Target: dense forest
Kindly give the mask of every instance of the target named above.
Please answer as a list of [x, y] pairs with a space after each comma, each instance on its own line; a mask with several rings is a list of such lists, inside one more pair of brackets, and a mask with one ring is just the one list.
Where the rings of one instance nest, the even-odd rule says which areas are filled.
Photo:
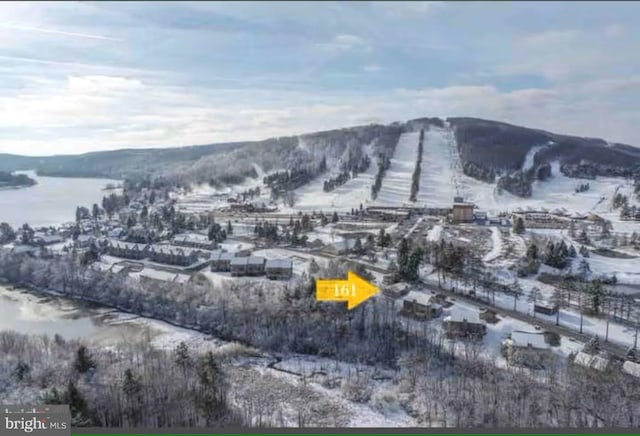
[[13, 174], [6, 172], [0, 171], [0, 188], [13, 187], [26, 187], [35, 185], [37, 183], [35, 180], [24, 174]]

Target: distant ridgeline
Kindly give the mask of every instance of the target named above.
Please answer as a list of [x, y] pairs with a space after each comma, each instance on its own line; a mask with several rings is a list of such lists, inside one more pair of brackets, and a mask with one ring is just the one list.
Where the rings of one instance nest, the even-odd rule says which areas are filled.
[[38, 183], [33, 179], [24, 174], [13, 174], [6, 172], [0, 171], [0, 189], [3, 188], [11, 187], [15, 188], [32, 186]]
[[39, 175], [79, 177], [99, 177], [130, 180], [129, 186], [140, 187], [183, 186], [194, 183], [207, 183], [213, 186], [226, 186], [241, 183], [247, 178], [262, 179], [274, 188], [275, 194], [282, 194], [307, 183], [314, 178], [323, 177], [323, 191], [332, 191], [374, 164], [377, 169], [374, 183], [371, 188], [372, 198], [376, 198], [401, 133], [433, 129], [452, 129], [464, 174], [487, 183], [496, 183], [499, 189], [523, 197], [531, 196], [531, 182], [551, 177], [551, 163], [558, 162], [560, 171], [569, 177], [592, 179], [599, 176], [616, 176], [634, 178], [640, 183], [640, 148], [619, 144], [611, 144], [601, 139], [575, 137], [475, 118], [421, 118], [387, 125], [373, 124], [257, 141], [226, 143], [184, 147], [147, 149], [127, 149], [68, 156], [33, 157], [0, 154], [0, 171], [10, 172], [35, 168]]

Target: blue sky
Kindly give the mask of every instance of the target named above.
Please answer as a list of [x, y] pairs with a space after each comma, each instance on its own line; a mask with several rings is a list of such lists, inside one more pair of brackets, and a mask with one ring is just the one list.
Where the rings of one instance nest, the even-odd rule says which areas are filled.
[[0, 3], [0, 152], [39, 155], [60, 154], [128, 147], [173, 146], [265, 138], [373, 122], [388, 122], [424, 116], [476, 116], [577, 135], [594, 136], [640, 146], [640, 57], [639, 2], [491, 2], [279, 2], [154, 2], [84, 2]]

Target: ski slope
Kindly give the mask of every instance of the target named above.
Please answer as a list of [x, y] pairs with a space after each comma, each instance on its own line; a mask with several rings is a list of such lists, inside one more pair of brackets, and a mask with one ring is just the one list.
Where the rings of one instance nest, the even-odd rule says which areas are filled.
[[354, 208], [358, 208], [361, 203], [365, 207], [370, 203], [371, 195], [371, 187], [374, 182], [377, 171], [377, 166], [372, 146], [368, 146], [366, 151], [371, 159], [371, 164], [366, 172], [358, 174], [357, 178], [351, 178], [344, 184], [329, 192], [323, 192], [324, 181], [330, 177], [338, 174], [336, 173], [331, 173], [319, 176], [307, 184], [295, 190], [296, 201], [294, 207], [280, 206], [283, 211], [329, 211], [347, 212]]
[[411, 190], [412, 177], [415, 167], [417, 156], [420, 132], [411, 132], [402, 134], [399, 139], [390, 167], [387, 171], [383, 179], [381, 188], [375, 203], [376, 205], [385, 206], [401, 206], [405, 204], [415, 204], [409, 201]]
[[456, 142], [451, 129], [433, 127], [425, 132], [420, 184], [417, 200], [419, 204], [429, 207], [450, 207], [460, 188], [458, 182], [462, 173]]
[[[420, 185], [417, 204], [429, 207], [450, 207], [454, 196], [460, 196], [492, 215], [505, 211], [513, 211], [519, 208], [546, 209], [550, 210], [563, 209], [572, 214], [577, 213], [583, 214], [592, 212], [612, 221], [615, 231], [626, 232], [639, 231], [638, 224], [633, 222], [620, 222], [619, 211], [612, 208], [612, 200], [616, 191], [633, 198], [633, 183], [620, 178], [599, 177], [595, 180], [589, 180], [590, 189], [582, 193], [575, 193], [576, 186], [586, 180], [566, 177], [560, 170], [560, 163], [552, 162], [552, 176], [547, 180], [534, 182], [532, 186], [532, 198], [520, 198], [507, 192], [497, 193], [496, 184], [486, 183], [467, 176], [463, 173], [455, 138], [451, 127], [441, 128], [433, 127], [425, 132], [425, 138]], [[546, 144], [532, 149], [523, 163], [523, 169], [531, 168], [536, 153], [550, 145]], [[409, 192], [410, 173], [407, 180], [407, 192]], [[390, 202], [388, 194], [386, 200]]]

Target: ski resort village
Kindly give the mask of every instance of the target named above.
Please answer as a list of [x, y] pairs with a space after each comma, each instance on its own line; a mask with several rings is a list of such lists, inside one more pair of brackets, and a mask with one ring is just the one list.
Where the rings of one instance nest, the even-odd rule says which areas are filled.
[[[369, 426], [576, 425], [597, 426], [640, 425], [640, 149], [471, 118], [425, 118], [388, 125], [371, 125], [245, 144], [192, 162], [142, 175], [122, 172], [99, 203], [77, 205], [75, 221], [58, 226], [42, 227], [1, 225], [0, 275], [13, 286], [84, 301], [161, 321], [198, 333], [168, 344], [184, 354], [212, 348], [225, 358], [229, 407], [240, 407], [251, 425], [364, 425]], [[381, 292], [350, 311], [344, 303], [315, 301], [317, 279], [345, 279], [349, 270], [377, 286]], [[605, 403], [597, 392], [617, 398]]]

